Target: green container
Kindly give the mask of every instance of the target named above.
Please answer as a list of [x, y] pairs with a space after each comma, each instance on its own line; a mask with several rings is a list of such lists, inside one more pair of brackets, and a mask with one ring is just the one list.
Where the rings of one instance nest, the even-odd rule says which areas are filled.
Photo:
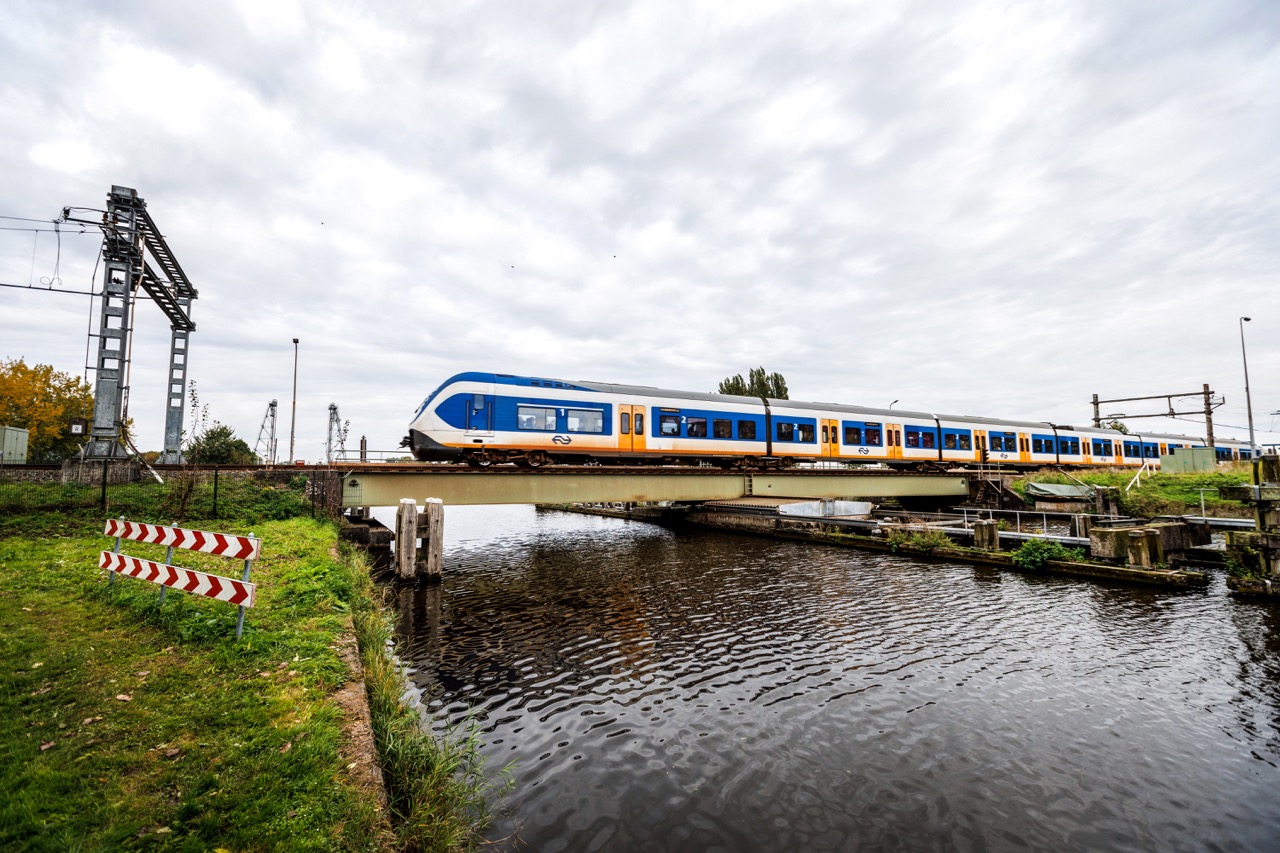
[[0, 455], [0, 464], [11, 465], [22, 465], [27, 463], [28, 449], [28, 429], [4, 426], [0, 430], [0, 447], [2, 447], [2, 455]]

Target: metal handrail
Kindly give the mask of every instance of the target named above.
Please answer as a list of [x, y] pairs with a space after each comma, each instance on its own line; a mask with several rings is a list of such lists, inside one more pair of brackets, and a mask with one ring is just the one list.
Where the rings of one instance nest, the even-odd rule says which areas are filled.
[[1134, 477], [1125, 488], [1126, 495], [1134, 485], [1139, 482], [1142, 475], [1145, 471], [1149, 475], [1155, 472], [1154, 470], [1148, 461], [1144, 461], [1141, 467], [1139, 468]]

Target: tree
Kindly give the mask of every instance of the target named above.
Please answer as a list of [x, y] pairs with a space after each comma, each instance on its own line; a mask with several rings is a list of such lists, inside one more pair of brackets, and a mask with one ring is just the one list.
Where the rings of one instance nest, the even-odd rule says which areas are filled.
[[50, 365], [28, 366], [22, 358], [0, 361], [0, 425], [28, 429], [28, 455], [33, 462], [60, 460], [77, 454], [82, 439], [69, 433], [70, 418], [92, 418], [94, 402], [91, 388], [83, 379], [56, 370]]
[[774, 399], [789, 399], [789, 394], [786, 381], [780, 373], [767, 374], [764, 367], [750, 368], [748, 380], [739, 374], [726, 378], [720, 382], [717, 393], [742, 396], [763, 397]]
[[235, 436], [231, 427], [215, 422], [213, 426], [202, 432], [191, 442], [186, 451], [185, 456], [187, 462], [198, 464], [253, 464], [258, 460], [245, 441]]
[[1126, 434], [1130, 434], [1130, 431], [1127, 426], [1118, 420], [1114, 419], [1107, 423], [1107, 428]]
[[196, 381], [189, 382], [188, 394], [192, 416], [192, 428], [190, 433], [184, 432], [185, 443], [183, 457], [186, 462], [196, 464], [254, 464], [259, 460], [245, 441], [235, 436], [232, 428], [209, 418], [208, 404], [200, 404]]

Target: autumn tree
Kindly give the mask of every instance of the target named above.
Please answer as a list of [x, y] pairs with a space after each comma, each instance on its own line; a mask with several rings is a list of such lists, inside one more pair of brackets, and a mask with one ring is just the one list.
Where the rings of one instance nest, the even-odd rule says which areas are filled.
[[83, 437], [70, 435], [69, 420], [77, 417], [91, 420], [93, 411], [92, 389], [83, 379], [56, 370], [50, 365], [27, 365], [22, 358], [0, 361], [0, 425], [27, 429], [29, 458], [34, 462], [53, 461], [76, 455]]
[[776, 399], [788, 399], [789, 394], [786, 381], [780, 373], [768, 374], [763, 366], [749, 370], [749, 378], [745, 379], [739, 374], [726, 378], [720, 382], [716, 393], [742, 396], [761, 397]]

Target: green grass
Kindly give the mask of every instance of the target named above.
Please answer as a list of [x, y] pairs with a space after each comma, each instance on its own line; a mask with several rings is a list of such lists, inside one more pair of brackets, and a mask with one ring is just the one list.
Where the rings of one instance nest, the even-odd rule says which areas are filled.
[[[1026, 483], [1073, 484], [1080, 480], [1090, 485], [1116, 487], [1124, 512], [1137, 517], [1152, 517], [1158, 515], [1200, 515], [1200, 488], [1215, 489], [1249, 482], [1251, 476], [1248, 462], [1220, 466], [1216, 472], [1178, 474], [1160, 473], [1144, 476], [1127, 494], [1124, 489], [1134, 478], [1135, 472], [1094, 469], [1072, 472], [1072, 478], [1055, 471], [1043, 471], [1015, 480], [1012, 488], [1025, 497]], [[1209, 516], [1244, 517], [1250, 515], [1249, 510], [1238, 502], [1219, 500], [1216, 491], [1205, 491], [1204, 496], [1205, 511]]]
[[[247, 611], [243, 640], [235, 641], [236, 607], [170, 589], [162, 606], [156, 584], [120, 576], [110, 588], [97, 567], [98, 553], [113, 546], [90, 509], [64, 514], [46, 509], [0, 521], [0, 849], [7, 851], [223, 850], [232, 851], [467, 850], [475, 847], [490, 816], [485, 799], [491, 792], [472, 730], [437, 738], [423, 732], [417, 713], [403, 705], [404, 678], [386, 651], [390, 627], [364, 563], [353, 554], [337, 555], [334, 525], [308, 518], [200, 524], [203, 529], [258, 534], [265, 544], [251, 580], [258, 584], [257, 606]], [[332, 693], [352, 676], [334, 648], [340, 635], [350, 631], [354, 614], [393, 811], [391, 832], [374, 796], [351, 780], [339, 751], [343, 720]], [[174, 564], [239, 578], [240, 562], [178, 550]], [[165, 548], [124, 542], [122, 552], [163, 562]], [[232, 514], [242, 518], [256, 511], [243, 505]]]
[[[248, 611], [244, 640], [234, 641], [235, 606], [170, 590], [162, 607], [156, 585], [122, 576], [110, 590], [97, 569], [97, 551], [112, 544], [104, 537], [0, 538], [0, 779], [0, 848], [8, 850], [379, 850], [379, 819], [374, 803], [345, 780], [338, 744], [342, 732], [339, 711], [327, 698], [350, 674], [331, 646], [345, 625], [351, 586], [345, 567], [326, 555], [334, 539], [330, 526], [306, 518], [257, 525], [266, 544], [253, 578], [259, 585], [258, 606]], [[163, 559], [163, 549], [129, 543], [125, 553]], [[238, 575], [240, 564], [219, 559], [220, 575]], [[209, 569], [212, 557], [175, 563]]]
[[[285, 486], [225, 475], [219, 478], [216, 507], [212, 478], [206, 473], [200, 474], [180, 470], [167, 472], [164, 484], [148, 481], [108, 486], [106, 516], [158, 523], [216, 519], [224, 523], [250, 524], [311, 514], [312, 508], [304, 490], [307, 478], [299, 477]], [[0, 536], [37, 533], [49, 529], [64, 529], [77, 524], [100, 527], [103, 514], [101, 506], [102, 492], [100, 486], [76, 484], [37, 484], [0, 482]]]

